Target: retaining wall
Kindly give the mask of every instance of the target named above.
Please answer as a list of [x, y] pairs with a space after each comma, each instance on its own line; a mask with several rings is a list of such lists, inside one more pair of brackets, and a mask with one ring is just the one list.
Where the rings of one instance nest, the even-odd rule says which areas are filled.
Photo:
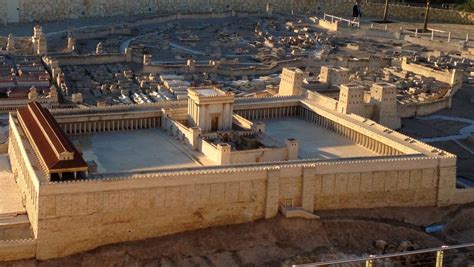
[[[340, 16], [351, 17], [353, 1], [327, 0], [322, 1], [312, 0], [213, 0], [147, 0], [125, 1], [99, 0], [19, 0], [19, 12], [20, 22], [49, 21], [94, 17], [115, 16], [151, 15], [161, 13], [177, 13], [208, 12], [212, 10], [218, 12], [243, 11], [254, 12], [258, 11], [264, 12], [268, 2], [273, 3], [275, 12], [310, 12], [318, 14], [328, 13]], [[474, 23], [474, 14], [452, 10], [432, 9], [430, 13], [430, 21], [457, 23]], [[423, 20], [424, 12], [424, 7], [414, 7], [391, 5], [389, 11], [389, 18], [401, 20]], [[362, 5], [363, 15], [367, 17], [382, 17], [384, 4], [371, 3]], [[0, 0], [0, 14], [4, 14], [3, 18], [7, 18], [7, 0]]]

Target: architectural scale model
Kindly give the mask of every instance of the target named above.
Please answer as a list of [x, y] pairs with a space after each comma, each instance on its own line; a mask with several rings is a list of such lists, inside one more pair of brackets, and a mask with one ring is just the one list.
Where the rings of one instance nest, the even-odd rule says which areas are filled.
[[[93, 249], [102, 245], [149, 238], [213, 226], [242, 223], [276, 216], [279, 211], [289, 217], [317, 218], [317, 211], [354, 208], [444, 206], [474, 202], [474, 188], [457, 188], [457, 156], [401, 133], [402, 119], [428, 115], [452, 107], [455, 94], [474, 79], [474, 47], [469, 40], [441, 45], [430, 40], [414, 37], [415, 32], [347, 26], [322, 15], [321, 7], [331, 14], [330, 3], [306, 9], [315, 17], [302, 12], [307, 6], [285, 7], [287, 1], [260, 4], [251, 12], [224, 4], [192, 12], [143, 4], [148, 1], [126, 1], [125, 5], [106, 11], [113, 15], [140, 15], [123, 13], [126, 9], [150, 15], [135, 17], [131, 21], [57, 29], [42, 27], [60, 7], [49, 10], [21, 7], [18, 22], [39, 21], [31, 33], [9, 32], [0, 37], [0, 107], [4, 120], [0, 134], [0, 149], [5, 171], [1, 172], [0, 199], [0, 232], [0, 260], [57, 258]], [[63, 19], [97, 16], [101, 10], [82, 6]], [[149, 1], [169, 7], [176, 1]], [[157, 10], [168, 11], [166, 15], [151, 14]]]

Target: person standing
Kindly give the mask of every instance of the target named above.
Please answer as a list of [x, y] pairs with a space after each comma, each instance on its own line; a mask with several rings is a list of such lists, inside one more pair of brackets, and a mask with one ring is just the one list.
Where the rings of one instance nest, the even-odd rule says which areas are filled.
[[362, 12], [361, 7], [359, 1], [360, 0], [356, 0], [356, 2], [354, 6], [353, 7], [352, 15], [354, 23], [355, 22], [359, 22], [362, 15]]

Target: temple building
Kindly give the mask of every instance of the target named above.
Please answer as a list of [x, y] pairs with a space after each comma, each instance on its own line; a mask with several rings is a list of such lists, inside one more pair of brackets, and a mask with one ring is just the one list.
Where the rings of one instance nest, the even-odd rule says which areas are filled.
[[45, 175], [49, 181], [57, 181], [83, 178], [87, 175], [88, 167], [80, 154], [70, 141], [56, 121], [52, 116], [47, 109], [43, 108], [39, 103], [32, 101], [28, 106], [17, 111], [17, 118], [20, 125], [35, 153]]

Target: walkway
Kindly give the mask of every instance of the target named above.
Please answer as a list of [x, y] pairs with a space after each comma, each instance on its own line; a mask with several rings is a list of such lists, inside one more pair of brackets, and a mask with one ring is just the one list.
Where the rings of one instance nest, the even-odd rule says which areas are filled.
[[466, 139], [467, 138], [474, 133], [474, 120], [464, 118], [460, 117], [449, 116], [439, 115], [431, 115], [433, 116], [421, 117], [417, 117], [417, 119], [424, 120], [447, 120], [465, 123], [470, 124], [469, 126], [464, 127], [459, 130], [459, 134], [440, 137], [428, 138], [421, 138], [420, 140], [427, 143], [434, 142], [450, 141]]
[[26, 214], [26, 211], [23, 205], [20, 191], [16, 183], [10, 167], [9, 160], [7, 154], [0, 154], [0, 219], [9, 218], [14, 217], [21, 214]]
[[465, 139], [474, 134], [474, 120], [469, 119], [460, 117], [449, 116], [441, 115], [432, 115], [425, 117], [417, 117], [418, 119], [423, 120], [446, 120], [460, 122], [470, 124], [469, 126], [464, 127], [459, 130], [459, 134], [455, 135], [451, 135], [439, 137], [427, 138], [421, 138], [420, 141], [427, 143], [436, 142], [453, 141], [464, 149], [474, 155], [474, 151], [459, 141]]

